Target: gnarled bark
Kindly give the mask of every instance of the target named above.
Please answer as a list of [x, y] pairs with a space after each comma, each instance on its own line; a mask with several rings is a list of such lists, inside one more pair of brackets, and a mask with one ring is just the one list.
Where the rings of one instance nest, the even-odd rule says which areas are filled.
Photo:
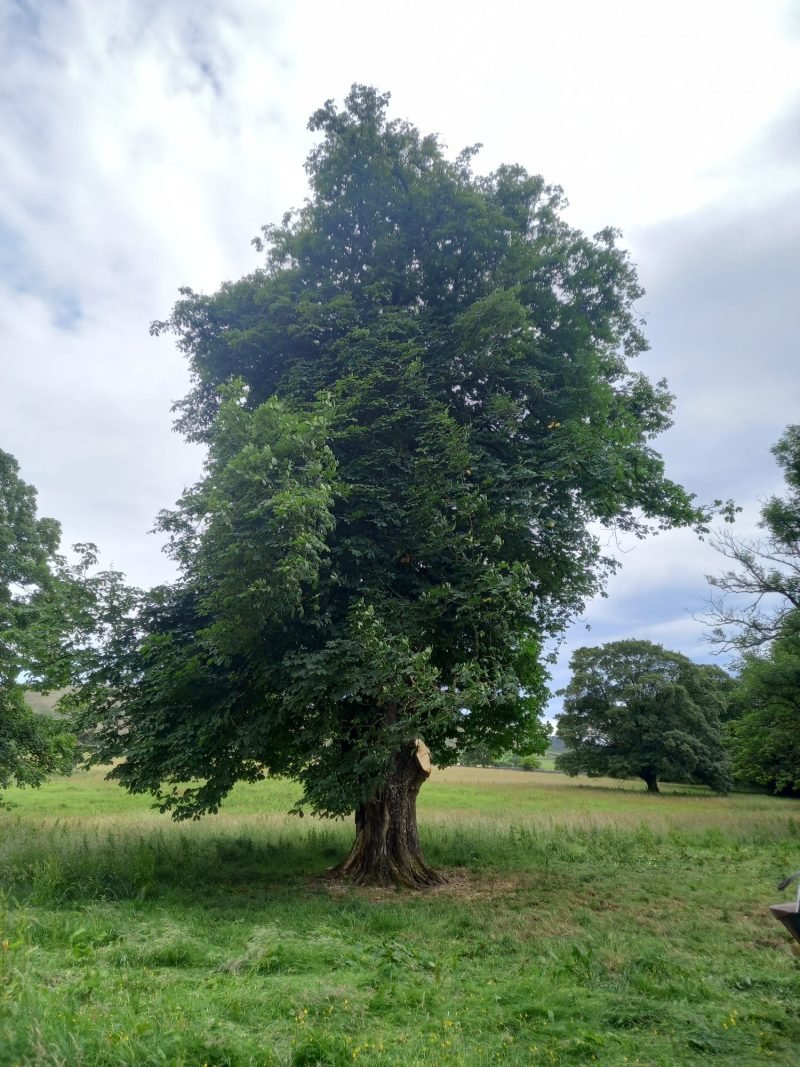
[[422, 741], [417, 741], [396, 753], [393, 769], [382, 788], [355, 812], [356, 837], [349, 856], [333, 873], [350, 879], [357, 884], [385, 886], [399, 885], [417, 889], [443, 884], [445, 879], [426, 864], [421, 850], [417, 828], [416, 801], [419, 790], [431, 773], [430, 753]]

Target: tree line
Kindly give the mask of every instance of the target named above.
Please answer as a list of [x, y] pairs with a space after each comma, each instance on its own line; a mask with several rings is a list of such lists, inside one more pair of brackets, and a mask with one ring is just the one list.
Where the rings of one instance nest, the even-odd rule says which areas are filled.
[[790, 426], [772, 450], [785, 476], [786, 494], [770, 498], [761, 508], [761, 540], [745, 540], [727, 532], [715, 534], [714, 545], [732, 567], [708, 579], [714, 591], [708, 621], [711, 641], [719, 648], [736, 653], [731, 674], [714, 665], [692, 663], [688, 658], [646, 641], [630, 640], [577, 650], [571, 661], [572, 679], [564, 691], [564, 710], [557, 729], [569, 751], [558, 757], [557, 766], [568, 773], [644, 779], [650, 792], [658, 792], [657, 779], [701, 782], [718, 791], [727, 791], [733, 780], [788, 795], [800, 795], [800, 426]]
[[[339, 109], [329, 100], [309, 121], [320, 139], [307, 160], [309, 198], [254, 242], [264, 261], [256, 271], [208, 296], [184, 288], [170, 316], [151, 330], [172, 332], [189, 362], [193, 388], [177, 406], [179, 431], [207, 448], [203, 478], [157, 519], [179, 573], [175, 581], [149, 590], [132, 589], [118, 572], [95, 572], [91, 545], [71, 567], [59, 553], [57, 523], [36, 517], [35, 497], [8, 455], [0, 467], [3, 519], [0, 565], [1, 700], [0, 783], [34, 784], [71, 761], [75, 746], [61, 726], [33, 720], [22, 705], [20, 686], [70, 685], [62, 706], [90, 742], [88, 759], [132, 792], [148, 792], [178, 819], [216, 812], [235, 782], [289, 775], [303, 787], [298, 809], [329, 817], [355, 816], [355, 840], [340, 872], [356, 881], [426, 886], [440, 880], [421, 855], [415, 801], [432, 765], [452, 765], [470, 745], [531, 755], [547, 748], [545, 643], [562, 630], [615, 567], [594, 531], [597, 527], [646, 534], [653, 528], [687, 527], [707, 533], [713, 512], [668, 478], [651, 440], [671, 424], [672, 396], [632, 367], [647, 346], [634, 305], [641, 293], [634, 268], [611, 228], [589, 237], [565, 222], [563, 192], [515, 164], [481, 177], [472, 170], [477, 145], [449, 159], [440, 140], [388, 115], [389, 96], [357, 84]], [[711, 671], [692, 672], [675, 656], [655, 674], [670, 691], [669, 715], [676, 721], [715, 700], [725, 687]], [[783, 620], [768, 645], [743, 653], [752, 701], [791, 640]], [[723, 768], [704, 756], [699, 718], [691, 772], [722, 788]], [[796, 436], [777, 457], [787, 464]], [[748, 745], [743, 717], [737, 745]]]

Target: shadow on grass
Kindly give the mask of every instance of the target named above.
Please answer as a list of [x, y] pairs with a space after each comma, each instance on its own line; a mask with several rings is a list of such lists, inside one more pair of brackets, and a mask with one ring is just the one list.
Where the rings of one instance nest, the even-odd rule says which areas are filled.
[[80, 825], [52, 823], [36, 826], [27, 821], [6, 820], [0, 845], [0, 888], [17, 899], [39, 904], [99, 900], [141, 900], [162, 897], [193, 899], [223, 892], [247, 894], [255, 892], [289, 890], [297, 880], [320, 874], [344, 856], [352, 833], [341, 825], [312, 827], [295, 834], [292, 830], [219, 828], [209, 823], [179, 825], [82, 829]]
[[[286, 823], [279, 825], [206, 821], [191, 824], [155, 823], [126, 825], [123, 821], [85, 825], [78, 821], [37, 823], [12, 817], [4, 819], [0, 835], [0, 890], [17, 900], [41, 904], [168, 899], [189, 904], [217, 899], [254, 901], [311, 891], [323, 875], [346, 855], [354, 833], [349, 823]], [[500, 872], [546, 872], [560, 867], [596, 869], [599, 856], [606, 871], [630, 865], [651, 866], [676, 846], [676, 832], [659, 833], [644, 825], [625, 829], [612, 826], [537, 826], [525, 823], [493, 827], [455, 823], [423, 826], [421, 836], [428, 860], [437, 867], [464, 869], [473, 877]], [[680, 835], [686, 862], [702, 863], [705, 851], [719, 846], [724, 837], [717, 828]]]
[[642, 782], [632, 779], [620, 779], [617, 785], [599, 784], [610, 780], [605, 776], [599, 779], [594, 779], [586, 775], [570, 776], [563, 774], [565, 783], [577, 790], [588, 790], [599, 793], [616, 794], [623, 793], [654, 800], [666, 797], [698, 797], [709, 798], [722, 797], [726, 795], [716, 793], [708, 787], [700, 784], [659, 782], [659, 792], [654, 794], [647, 791]]

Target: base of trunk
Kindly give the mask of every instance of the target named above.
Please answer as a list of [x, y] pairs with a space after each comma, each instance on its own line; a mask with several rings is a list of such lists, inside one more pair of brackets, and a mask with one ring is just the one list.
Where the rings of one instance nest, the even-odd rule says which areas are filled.
[[377, 857], [363, 834], [358, 834], [347, 860], [330, 871], [332, 875], [348, 879], [357, 885], [385, 887], [400, 886], [412, 889], [424, 889], [446, 884], [446, 879], [427, 864], [420, 850], [381, 848]]
[[349, 879], [358, 885], [397, 886], [419, 889], [445, 884], [446, 879], [426, 864], [419, 841], [416, 816], [416, 798], [420, 788], [430, 775], [429, 752], [420, 741], [397, 753], [393, 771], [382, 788], [356, 812], [356, 837], [349, 856], [342, 864], [332, 870], [332, 874]]

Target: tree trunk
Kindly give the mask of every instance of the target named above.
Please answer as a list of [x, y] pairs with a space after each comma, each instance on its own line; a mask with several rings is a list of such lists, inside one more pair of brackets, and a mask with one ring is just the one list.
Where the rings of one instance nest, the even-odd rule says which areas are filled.
[[647, 792], [650, 794], [659, 794], [660, 792], [657, 781], [656, 775], [648, 772], [642, 775], [647, 787]]
[[393, 769], [383, 787], [355, 812], [356, 836], [349, 857], [331, 873], [352, 879], [356, 884], [385, 886], [400, 885], [417, 889], [443, 884], [446, 880], [426, 864], [419, 842], [416, 813], [416, 795], [431, 773], [430, 754], [423, 742], [417, 741], [416, 745], [410, 745], [396, 754]]

